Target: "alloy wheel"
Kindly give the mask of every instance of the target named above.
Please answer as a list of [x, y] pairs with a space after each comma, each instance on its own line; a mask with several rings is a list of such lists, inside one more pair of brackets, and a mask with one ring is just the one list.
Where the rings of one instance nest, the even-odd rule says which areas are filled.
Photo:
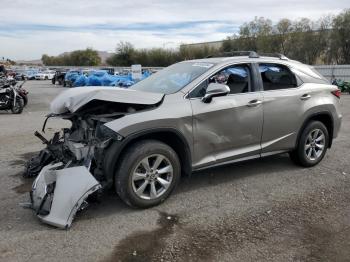
[[325, 136], [324, 132], [320, 129], [315, 129], [311, 131], [307, 137], [304, 148], [307, 159], [313, 161], [318, 160], [321, 156], [324, 150], [325, 146]]
[[132, 179], [132, 187], [135, 194], [139, 197], [146, 200], [150, 200], [155, 199], [159, 197], [165, 193], [169, 188], [172, 182], [173, 178], [173, 167], [171, 163], [168, 158], [163, 155], [159, 154], [153, 154], [142, 159], [136, 166], [132, 174], [131, 181]]

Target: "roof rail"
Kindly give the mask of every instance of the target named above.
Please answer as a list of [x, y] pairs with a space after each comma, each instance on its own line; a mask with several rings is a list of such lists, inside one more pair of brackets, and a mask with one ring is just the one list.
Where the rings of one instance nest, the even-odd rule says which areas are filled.
[[261, 56], [274, 57], [278, 58], [282, 60], [289, 60], [289, 58], [282, 54], [278, 53], [260, 53]]
[[227, 51], [229, 52], [224, 52], [211, 55], [210, 55], [205, 58], [222, 57], [243, 56], [247, 56], [250, 58], [258, 58], [261, 56], [274, 57], [278, 58], [282, 60], [290, 60], [285, 55], [278, 53], [262, 53], [258, 54], [257, 52], [253, 51]]
[[254, 51], [229, 51], [227, 52], [217, 53], [215, 54], [209, 55], [205, 58], [221, 57], [242, 56], [248, 56], [250, 58], [259, 58], [259, 55]]
[[225, 56], [248, 56], [250, 58], [259, 58], [259, 55], [254, 51], [229, 51], [227, 52], [223, 52], [222, 55]]

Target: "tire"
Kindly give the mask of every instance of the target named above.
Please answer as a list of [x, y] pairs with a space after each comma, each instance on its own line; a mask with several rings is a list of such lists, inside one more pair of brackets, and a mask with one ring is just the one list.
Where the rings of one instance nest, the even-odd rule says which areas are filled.
[[23, 103], [24, 101], [23, 107], [25, 107], [27, 105], [28, 101], [28, 96], [26, 95], [22, 97], [23, 99]]
[[15, 107], [14, 105], [11, 109], [11, 112], [14, 114], [21, 114], [23, 110], [24, 106], [24, 103], [23, 98], [19, 97], [16, 98], [16, 102]]
[[64, 87], [66, 87], [66, 81], [64, 81], [63, 84]]
[[326, 153], [329, 143], [329, 135], [328, 131], [326, 127], [322, 122], [318, 121], [312, 121], [306, 125], [306, 126], [303, 130], [297, 143], [297, 146], [294, 151], [290, 152], [290, 157], [295, 163], [304, 167], [311, 167], [316, 165], [322, 160]]
[[[120, 165], [117, 169], [115, 176], [115, 184], [116, 190], [120, 198], [127, 204], [132, 207], [141, 208], [148, 208], [159, 204], [165, 200], [171, 193], [178, 183], [181, 175], [181, 167], [179, 159], [175, 151], [167, 145], [157, 140], [143, 140], [132, 145], [128, 148], [121, 158]], [[153, 169], [157, 162], [157, 160], [163, 159], [157, 167]], [[146, 167], [148, 162], [148, 172]]]

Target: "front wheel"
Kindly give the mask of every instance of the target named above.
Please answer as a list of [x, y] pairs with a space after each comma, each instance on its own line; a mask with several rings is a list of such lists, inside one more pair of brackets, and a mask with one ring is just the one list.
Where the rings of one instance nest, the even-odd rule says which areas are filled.
[[303, 130], [297, 145], [296, 149], [292, 152], [290, 154], [291, 159], [296, 163], [302, 166], [306, 167], [310, 167], [315, 165], [319, 163], [323, 158], [327, 150], [329, 143], [329, 135], [327, 129], [323, 123], [318, 121], [312, 121]]
[[28, 101], [28, 97], [29, 96], [25, 95], [21, 98], [23, 98], [24, 105], [22, 106], [25, 107], [27, 105]]
[[13, 114], [21, 114], [23, 110], [24, 106], [24, 103], [23, 98], [19, 97], [16, 97], [16, 101], [15, 105], [12, 106], [11, 110]]
[[181, 173], [181, 168], [179, 159], [175, 151], [167, 145], [159, 141], [153, 140], [145, 140], [136, 143], [129, 147], [123, 155], [115, 176], [115, 182], [116, 190], [121, 199], [127, 204], [133, 207], [146, 208], [157, 205], [164, 201], [171, 193], [179, 181]]

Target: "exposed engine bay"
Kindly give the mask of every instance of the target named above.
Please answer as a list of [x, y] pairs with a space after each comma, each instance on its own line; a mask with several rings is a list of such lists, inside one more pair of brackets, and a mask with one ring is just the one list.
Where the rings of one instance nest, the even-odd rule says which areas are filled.
[[[34, 134], [47, 146], [27, 163], [24, 177], [37, 177], [34, 181], [30, 195], [31, 202], [24, 205], [33, 209], [42, 221], [60, 228], [69, 228], [77, 211], [84, 209], [87, 205], [87, 199], [91, 194], [96, 193], [109, 185], [111, 181], [107, 180], [103, 165], [104, 154], [109, 146], [115, 142], [123, 140], [122, 136], [104, 125], [106, 123], [143, 110], [149, 110], [158, 106], [161, 101], [157, 104], [144, 104], [138, 104], [115, 102], [96, 99], [92, 96], [97, 94], [101, 99], [101, 89], [83, 87], [84, 96], [79, 97], [76, 101], [72, 100], [72, 96], [68, 94], [66, 99], [59, 96], [51, 103], [51, 111], [55, 112], [48, 115], [41, 132], [45, 132], [45, 127], [48, 119], [58, 117], [68, 120], [72, 123], [71, 128], [65, 128], [55, 134], [49, 141], [39, 131]], [[82, 103], [81, 97], [88, 97], [87, 103]], [[73, 110], [74, 102], [80, 103], [79, 107]], [[73, 91], [77, 92], [78, 87]], [[108, 94], [109, 99], [112, 94]]]
[[[42, 130], [44, 133], [47, 120], [50, 118], [57, 117], [68, 120], [72, 123], [71, 128], [65, 128], [61, 131], [55, 133], [52, 139], [48, 140], [40, 133], [36, 130], [35, 134], [47, 147], [29, 161], [24, 174], [25, 177], [32, 177], [38, 175], [41, 169], [46, 165], [52, 162], [61, 162], [66, 165], [70, 166], [78, 165], [82, 165], [98, 173], [100, 155], [107, 146], [114, 140], [122, 140], [122, 137], [103, 125], [108, 122], [124, 116], [126, 114], [133, 113], [142, 109], [142, 107], [123, 104], [117, 108], [107, 104], [99, 106], [94, 105], [94, 103], [89, 103], [92, 109], [79, 111], [73, 114], [59, 114], [61, 115], [52, 114], [48, 115]], [[121, 112], [108, 113], [107, 111], [118, 110]]]

